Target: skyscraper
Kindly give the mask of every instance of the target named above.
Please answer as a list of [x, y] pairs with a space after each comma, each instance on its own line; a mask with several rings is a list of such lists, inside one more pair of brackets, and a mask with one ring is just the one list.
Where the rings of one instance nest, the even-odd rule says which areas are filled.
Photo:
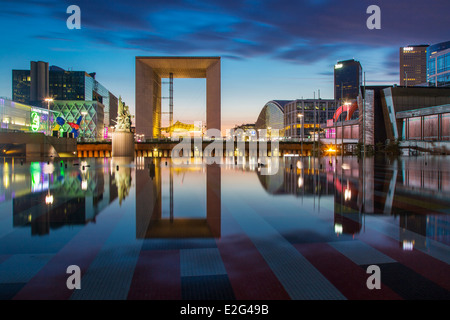
[[429, 46], [427, 49], [427, 80], [429, 86], [446, 87], [450, 87], [450, 41], [447, 41]]
[[335, 65], [334, 70], [334, 89], [335, 93], [334, 96], [336, 101], [339, 102], [341, 101], [341, 92], [342, 94], [342, 101], [355, 100], [359, 94], [359, 89], [362, 83], [362, 68], [360, 62], [353, 59], [350, 60], [340, 61]]
[[428, 45], [411, 45], [400, 48], [400, 85], [405, 86], [426, 85], [427, 79], [426, 71], [427, 65], [427, 51]]

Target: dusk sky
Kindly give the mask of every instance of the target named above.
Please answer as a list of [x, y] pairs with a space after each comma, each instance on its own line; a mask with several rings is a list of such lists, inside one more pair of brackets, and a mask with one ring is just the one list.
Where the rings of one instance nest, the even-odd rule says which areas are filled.
[[[17, 1], [1, 0], [0, 19], [2, 46], [0, 53], [0, 96], [11, 97], [12, 69], [29, 69], [31, 61], [45, 61], [63, 68], [78, 71], [96, 72], [96, 79], [117, 96], [121, 96], [134, 113], [135, 97], [135, 56], [222, 56], [222, 126], [226, 128], [243, 123], [254, 123], [261, 109], [268, 100], [279, 99], [312, 98], [319, 89], [321, 98], [333, 99], [333, 67], [338, 60], [355, 59], [361, 62], [365, 72], [367, 84], [388, 84], [399, 83], [399, 47], [414, 44], [431, 44], [450, 40], [449, 16], [450, 0], [392, 0], [388, 1], [338, 0], [259, 1], [215, 0], [168, 0], [164, 1], [122, 0], [118, 1], [102, 0], [67, 1], [63, 0]], [[205, 79], [174, 79], [174, 119], [186, 122], [205, 119]], [[67, 7], [73, 4], [81, 8], [81, 30], [66, 28]], [[365, 24], [370, 15], [365, 12], [369, 5], [378, 5], [381, 10], [381, 30], [369, 30]]]

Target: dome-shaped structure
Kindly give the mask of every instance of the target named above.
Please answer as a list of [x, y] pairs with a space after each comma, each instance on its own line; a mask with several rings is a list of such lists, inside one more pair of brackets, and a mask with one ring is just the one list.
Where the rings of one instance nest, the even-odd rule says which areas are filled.
[[279, 130], [279, 136], [282, 137], [284, 136], [284, 106], [291, 100], [274, 100], [267, 102], [261, 111], [257, 119], [255, 126], [256, 130], [267, 129], [271, 129], [271, 130], [275, 129]]

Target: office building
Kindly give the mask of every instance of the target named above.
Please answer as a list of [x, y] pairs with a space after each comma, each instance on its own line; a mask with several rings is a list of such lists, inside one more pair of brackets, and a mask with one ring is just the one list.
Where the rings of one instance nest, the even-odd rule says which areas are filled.
[[400, 48], [400, 86], [406, 86], [427, 85], [427, 76], [426, 72], [427, 68], [427, 51], [428, 45], [408, 45], [408, 46]]
[[438, 87], [450, 87], [450, 41], [447, 41], [429, 46], [427, 49], [427, 80], [429, 86]]
[[47, 108], [46, 98], [51, 98], [55, 101], [96, 101], [100, 103], [104, 106], [104, 123], [105, 127], [110, 127], [115, 125], [115, 120], [117, 117], [118, 99], [101, 84], [95, 78], [96, 74], [83, 71], [68, 71], [56, 66], [48, 66], [48, 63], [40, 61], [36, 62], [32, 61], [30, 64], [30, 70], [12, 70], [12, 92], [14, 101], [26, 104]]
[[315, 132], [317, 134], [321, 124], [326, 124], [328, 119], [331, 119], [336, 109], [335, 101], [326, 99], [298, 99], [286, 103], [284, 107], [284, 135], [286, 139], [296, 139], [298, 138], [309, 139], [313, 138]]
[[362, 68], [360, 62], [350, 59], [352, 60], [339, 61], [334, 67], [334, 97], [337, 102], [341, 101], [346, 101], [355, 100], [359, 94], [359, 90], [362, 83]]

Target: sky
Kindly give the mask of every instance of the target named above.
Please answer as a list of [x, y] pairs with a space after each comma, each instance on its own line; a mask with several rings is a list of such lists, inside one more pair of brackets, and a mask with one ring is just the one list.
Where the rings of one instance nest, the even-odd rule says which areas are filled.
[[[245, 123], [254, 123], [264, 105], [271, 100], [285, 100], [318, 96], [324, 99], [333, 99], [333, 68], [337, 61], [351, 59], [360, 61], [366, 76], [366, 85], [399, 83], [399, 47], [416, 44], [432, 44], [450, 40], [449, 22], [450, 0], [382, 0], [246, 0], [161, 0], [155, 1], [133, 0], [39, 0], [0, 0], [0, 24], [2, 48], [0, 52], [0, 96], [11, 97], [12, 69], [29, 69], [31, 61], [45, 61], [52, 65], [76, 71], [96, 72], [96, 79], [115, 95], [122, 97], [134, 115], [135, 101], [135, 56], [221, 56], [222, 129]], [[206, 121], [206, 79], [174, 79], [174, 120], [191, 123], [197, 120]], [[68, 29], [66, 23], [70, 15], [66, 12], [69, 5], [78, 5], [81, 11], [81, 29]], [[380, 7], [381, 29], [368, 29], [365, 23], [371, 14], [366, 12], [370, 4]], [[163, 96], [168, 96], [168, 85], [163, 85]], [[163, 112], [168, 110], [168, 103], [163, 102]]]

